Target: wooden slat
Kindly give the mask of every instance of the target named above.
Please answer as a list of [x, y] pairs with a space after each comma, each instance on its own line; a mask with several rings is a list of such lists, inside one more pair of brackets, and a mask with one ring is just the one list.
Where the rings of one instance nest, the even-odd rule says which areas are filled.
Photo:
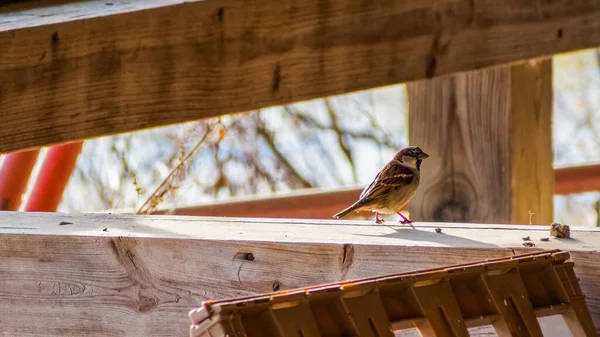
[[[349, 188], [329, 191], [321, 191], [317, 189], [302, 190], [275, 196], [259, 198], [253, 197], [236, 199], [217, 202], [205, 205], [184, 207], [169, 209], [164, 208], [151, 214], [160, 214], [206, 216], [249, 217], [289, 218], [304, 219], [331, 219], [334, 214], [356, 201], [363, 189]], [[366, 218], [373, 217], [373, 212], [349, 213], [348, 218], [362, 217]]]
[[[498, 134], [507, 138], [499, 141], [510, 146], [508, 159], [511, 167], [505, 167], [502, 162], [486, 161], [496, 169], [497, 174], [504, 175], [503, 171], [509, 171], [510, 182], [511, 186], [500, 193], [491, 193], [499, 199], [489, 201], [487, 205], [492, 207], [502, 203], [501, 198], [506, 196], [505, 192], [509, 192], [510, 202], [510, 212], [504, 220], [499, 219], [495, 222], [526, 223], [530, 221], [535, 224], [547, 224], [552, 222], [554, 218], [554, 193], [555, 187], [552, 126], [553, 114], [553, 65], [551, 59], [534, 61], [510, 67], [510, 98], [508, 134]], [[494, 149], [493, 145], [488, 149]], [[494, 156], [493, 152], [488, 155]]]
[[[345, 189], [325, 190], [314, 189], [297, 191], [280, 195], [260, 198], [256, 197], [241, 198], [202, 205], [158, 210], [152, 214], [192, 215], [199, 216], [257, 217], [268, 217], [312, 219], [330, 219], [333, 214], [353, 203], [360, 195], [362, 188], [343, 188]], [[589, 165], [582, 167], [564, 167], [555, 169], [555, 188], [554, 193], [559, 195], [597, 191], [600, 191], [600, 165]], [[373, 213], [369, 212], [349, 213], [346, 218], [359, 218], [368, 219], [373, 217]]]
[[600, 3], [586, 0], [531, 1], [527, 0], [467, 0], [451, 1], [423, 0], [357, 2], [353, 0], [285, 0], [274, 2], [267, 0], [207, 0], [203, 1], [157, 0], [133, 2], [96, 0], [76, 2], [53, 0], [41, 0], [32, 5], [9, 4], [0, 8], [0, 123], [4, 131], [0, 134], [0, 153], [80, 139], [125, 132], [338, 94], [476, 69], [600, 45]]
[[562, 195], [577, 193], [600, 191], [600, 164], [579, 166], [564, 168], [557, 168], [555, 171], [555, 193]]
[[412, 219], [426, 221], [529, 223], [540, 224], [551, 223], [553, 218], [554, 175], [552, 149], [552, 59], [462, 73], [453, 76], [411, 83], [407, 86], [409, 101], [409, 138], [411, 144], [417, 144], [430, 155], [421, 168], [421, 185], [409, 207]]
[[[2, 333], [11, 336], [35, 335], [40, 336], [185, 336], [189, 325], [188, 310], [199, 307], [203, 300], [269, 292], [275, 287], [287, 289], [361, 277], [372, 276], [504, 256], [525, 250], [521, 238], [529, 236], [538, 249], [561, 249], [571, 251], [578, 276], [596, 324], [600, 327], [600, 288], [597, 281], [600, 276], [600, 229], [571, 228], [572, 239], [539, 241], [549, 233], [548, 227], [521, 225], [493, 225], [416, 223], [415, 227], [378, 225], [371, 222], [336, 220], [319, 221], [268, 219], [217, 218], [157, 216], [75, 215], [0, 212], [0, 323]], [[443, 229], [441, 234], [435, 232], [436, 227]]]

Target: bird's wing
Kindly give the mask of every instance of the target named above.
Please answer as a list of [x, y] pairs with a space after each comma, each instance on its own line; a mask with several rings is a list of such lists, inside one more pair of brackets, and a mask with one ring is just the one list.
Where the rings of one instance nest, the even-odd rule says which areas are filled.
[[405, 186], [411, 183], [414, 178], [414, 173], [410, 168], [397, 161], [391, 161], [380, 170], [369, 186], [364, 189], [360, 196], [360, 199], [374, 199], [386, 194], [392, 190], [398, 188]]

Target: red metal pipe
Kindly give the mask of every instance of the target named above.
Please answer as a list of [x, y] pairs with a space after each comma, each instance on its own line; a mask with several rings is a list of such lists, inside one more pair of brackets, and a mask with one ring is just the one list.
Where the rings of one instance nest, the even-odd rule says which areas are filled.
[[49, 148], [45, 159], [30, 196], [29, 197], [25, 209], [26, 212], [55, 212], [62, 198], [67, 185], [75, 166], [83, 145], [83, 141], [79, 141], [62, 145], [53, 146]]
[[9, 211], [18, 211], [22, 201], [22, 197], [27, 188], [30, 177], [39, 155], [39, 149], [15, 152], [6, 155], [0, 171], [0, 210]]

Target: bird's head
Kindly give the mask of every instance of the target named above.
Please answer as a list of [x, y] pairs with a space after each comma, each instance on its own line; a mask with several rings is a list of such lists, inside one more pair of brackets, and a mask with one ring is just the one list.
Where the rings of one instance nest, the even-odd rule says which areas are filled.
[[405, 164], [414, 167], [418, 170], [420, 170], [420, 166], [422, 162], [422, 160], [430, 157], [417, 146], [410, 146], [402, 149], [395, 154], [394, 159], [404, 163]]

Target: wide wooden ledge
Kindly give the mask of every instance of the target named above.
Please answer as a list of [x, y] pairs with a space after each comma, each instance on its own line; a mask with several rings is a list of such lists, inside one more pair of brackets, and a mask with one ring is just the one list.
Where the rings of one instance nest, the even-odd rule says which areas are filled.
[[0, 116], [0, 153], [69, 141], [131, 131], [395, 84], [499, 65], [571, 51], [600, 46], [600, 3], [584, 0], [534, 1], [527, 0], [399, 1], [375, 1], [368, 4], [351, 0], [309, 0], [305, 1], [235, 0], [188, 1], [175, 0], [125, 1], [90, 0], [86, 1], [41, 0], [29, 3], [7, 5], [0, 7]]
[[[120, 237], [161, 240], [166, 239], [183, 239], [215, 241], [302, 243], [437, 247], [483, 248], [523, 248], [523, 237], [529, 236], [537, 248], [544, 249], [557, 249], [573, 251], [600, 251], [600, 228], [592, 227], [571, 227], [572, 239], [558, 239], [552, 238], [546, 242], [539, 240], [543, 237], [549, 237], [549, 226], [494, 224], [413, 223], [414, 228], [391, 221], [378, 225], [374, 221], [354, 220], [328, 220], [214, 217], [143, 215], [84, 214], [79, 215], [47, 213], [0, 212], [0, 234], [22, 234], [67, 236], [71, 237], [92, 236], [113, 238]], [[440, 228], [443, 233], [436, 233], [436, 228]]]
[[[600, 274], [600, 228], [571, 228], [572, 239], [539, 240], [550, 233], [547, 226], [415, 223], [415, 229], [393, 223], [378, 225], [370, 221], [257, 219], [173, 216], [132, 216], [101, 214], [76, 215], [0, 212], [0, 276], [0, 322], [5, 333], [12, 335], [24, 334], [52, 336], [75, 335], [186, 335], [189, 324], [187, 311], [199, 306], [203, 300], [253, 294], [368, 276], [406, 271], [510, 255], [530, 249], [563, 249], [571, 252], [580, 281], [596, 324], [600, 326], [600, 289], [597, 281]], [[529, 237], [536, 248], [523, 247], [523, 237]], [[435, 228], [441, 228], [443, 233], [436, 233]]]

